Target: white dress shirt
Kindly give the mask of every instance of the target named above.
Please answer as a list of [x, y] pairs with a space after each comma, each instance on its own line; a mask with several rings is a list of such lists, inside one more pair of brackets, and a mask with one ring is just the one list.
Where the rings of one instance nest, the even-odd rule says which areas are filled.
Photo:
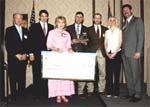
[[46, 23], [41, 22], [40, 20], [40, 22], [42, 29], [44, 28], [44, 24], [45, 24], [46, 33], [47, 35], [48, 28], [48, 24]]
[[[83, 25], [79, 24], [76, 24], [75, 22], [75, 30], [77, 34], [80, 34], [81, 32], [81, 26]], [[78, 32], [76, 31], [79, 30]]]
[[99, 39], [101, 35], [101, 25], [100, 24], [98, 25], [94, 24], [94, 28], [96, 33], [97, 33], [97, 29], [99, 28]]

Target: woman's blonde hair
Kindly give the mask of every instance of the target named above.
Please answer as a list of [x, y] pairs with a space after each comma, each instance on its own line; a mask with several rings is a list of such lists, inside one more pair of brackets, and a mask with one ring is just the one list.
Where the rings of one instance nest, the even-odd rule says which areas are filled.
[[112, 18], [115, 20], [115, 26], [118, 27], [119, 27], [118, 20], [115, 16], [110, 16], [108, 20], [108, 28], [112, 28], [111, 27], [110, 23]]
[[55, 18], [55, 28], [57, 28], [57, 24], [58, 20], [63, 20], [65, 24], [64, 29], [66, 28], [67, 24], [66, 18], [63, 16], [59, 16]]

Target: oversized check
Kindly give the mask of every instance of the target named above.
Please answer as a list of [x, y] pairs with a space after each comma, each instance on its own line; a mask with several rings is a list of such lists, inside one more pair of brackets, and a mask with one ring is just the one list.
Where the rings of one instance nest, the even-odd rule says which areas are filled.
[[43, 78], [56, 79], [61, 79], [78, 80], [94, 80], [95, 74], [95, 60], [96, 54], [94, 53], [80, 53], [76, 52], [70, 53], [62, 53], [47, 51], [42, 51], [42, 76]]

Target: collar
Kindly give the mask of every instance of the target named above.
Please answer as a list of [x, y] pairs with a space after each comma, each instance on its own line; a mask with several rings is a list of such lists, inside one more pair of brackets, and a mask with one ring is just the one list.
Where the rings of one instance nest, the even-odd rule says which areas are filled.
[[128, 19], [127, 17], [128, 24], [130, 22], [133, 16], [132, 14]]
[[100, 30], [101, 29], [101, 25], [100, 24], [98, 25], [94, 24], [94, 27], [96, 31], [98, 26]]
[[81, 24], [79, 24], [75, 23], [75, 27], [77, 27], [79, 25], [80, 28], [81, 26]]
[[15, 27], [20, 28], [21, 26], [20, 24], [20, 26], [15, 24]]
[[41, 21], [40, 22], [41, 26], [43, 27], [44, 24], [47, 26], [47, 23], [46, 22], [44, 23]]

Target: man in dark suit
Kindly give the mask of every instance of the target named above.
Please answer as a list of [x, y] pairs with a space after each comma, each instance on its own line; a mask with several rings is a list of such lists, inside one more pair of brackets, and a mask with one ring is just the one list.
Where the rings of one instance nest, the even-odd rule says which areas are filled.
[[[83, 25], [84, 18], [84, 14], [82, 12], [78, 11], [77, 13], [76, 11], [75, 18], [75, 23], [71, 25], [70, 24], [67, 28], [67, 31], [70, 33], [72, 42], [72, 47], [73, 51], [78, 52], [86, 52], [87, 46], [87, 35], [88, 31], [87, 27]], [[81, 96], [83, 96], [84, 92], [83, 91], [85, 86], [85, 82], [78, 82], [78, 85], [77, 82], [75, 82], [75, 93], [77, 93]]]
[[136, 102], [140, 100], [141, 98], [141, 61], [141, 57], [143, 52], [144, 38], [144, 25], [142, 19], [134, 16], [133, 13], [132, 6], [128, 4], [125, 4], [123, 7], [123, 14], [125, 18], [125, 22], [123, 28], [123, 42], [122, 51], [124, 70], [125, 75], [128, 89], [129, 93], [129, 96], [125, 98], [130, 98], [130, 100], [128, 101], [135, 102]]
[[47, 50], [46, 46], [47, 36], [49, 31], [53, 29], [53, 25], [49, 24], [48, 22], [48, 18], [49, 14], [48, 14], [47, 10], [41, 10], [39, 13], [39, 20], [41, 20], [37, 23], [31, 25], [30, 30], [31, 40], [30, 38], [31, 45], [32, 49], [31, 47], [30, 56], [30, 60], [32, 63], [33, 80], [33, 89], [34, 97], [35, 99], [39, 99], [41, 94], [44, 94], [44, 96], [47, 96], [47, 80], [42, 80], [41, 74], [42, 72], [41, 73], [42, 68], [40, 67], [42, 67], [41, 58], [41, 51], [45, 51]]
[[[23, 16], [21, 14], [17, 13], [13, 15], [14, 25], [7, 28], [6, 31], [5, 40], [7, 53], [8, 59], [8, 73], [10, 81], [11, 96], [11, 100], [16, 100], [16, 96], [23, 97], [25, 96], [25, 89], [26, 71], [27, 60], [28, 48], [28, 38], [29, 34], [28, 30], [22, 27], [21, 27]], [[18, 87], [17, 89], [16, 87], [18, 83]], [[18, 89], [18, 92], [17, 90]]]
[[[99, 70], [98, 75], [99, 79], [98, 84], [98, 92], [101, 94], [103, 94], [105, 90], [105, 86], [106, 82], [105, 77], [106, 73], [105, 68], [105, 57], [106, 55], [104, 45], [104, 37], [105, 31], [109, 28], [107, 28], [102, 25], [101, 26], [102, 15], [99, 13], [95, 13], [94, 17], [93, 18], [94, 25], [90, 26], [88, 30], [88, 39], [89, 37], [88, 46], [89, 52], [96, 52], [97, 54], [96, 61], [98, 65], [98, 72]], [[88, 89], [89, 89], [88, 91], [89, 93], [93, 93], [94, 89], [94, 84], [92, 83], [88, 83]]]

